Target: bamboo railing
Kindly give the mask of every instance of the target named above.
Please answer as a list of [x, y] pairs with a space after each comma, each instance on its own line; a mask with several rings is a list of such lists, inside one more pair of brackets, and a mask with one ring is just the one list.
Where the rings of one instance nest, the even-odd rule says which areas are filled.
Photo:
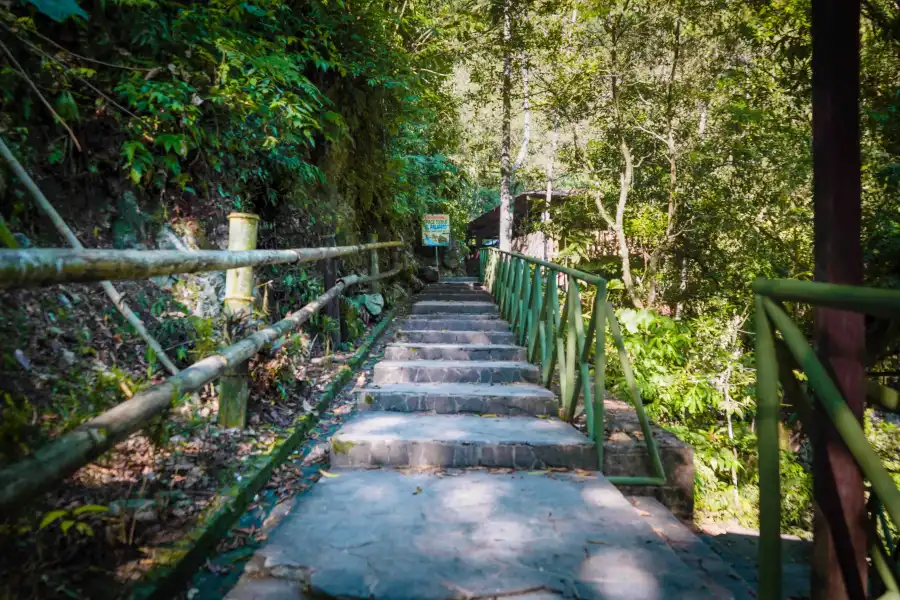
[[[759, 464], [759, 508], [760, 530], [759, 557], [759, 597], [765, 600], [782, 599], [780, 450], [779, 427], [781, 408], [780, 382], [785, 397], [796, 410], [806, 429], [813, 427], [814, 404], [820, 407], [848, 448], [868, 483], [869, 556], [884, 598], [900, 598], [900, 548], [894, 539], [889, 519], [895, 527], [900, 525], [900, 490], [868, 440], [862, 427], [824, 365], [810, 346], [803, 333], [781, 306], [780, 301], [795, 301], [826, 307], [900, 319], [900, 292], [888, 290], [790, 280], [758, 280], [753, 283], [756, 310], [757, 414], [757, 433]], [[869, 381], [866, 390], [868, 400], [887, 410], [897, 410], [897, 393]], [[793, 372], [805, 373], [807, 385], [802, 387]]]
[[381, 242], [348, 246], [275, 250], [223, 251], [120, 250], [96, 249], [71, 250], [65, 249], [0, 249], [0, 289], [38, 286], [64, 282], [71, 283], [142, 279], [163, 275], [192, 273], [277, 264], [304, 263], [354, 254], [359, 252], [399, 247], [401, 242]]
[[[97, 457], [130, 434], [145, 427], [151, 419], [171, 408], [174, 402], [221, 376], [228, 369], [245, 362], [267, 345], [298, 329], [316, 313], [343, 294], [351, 286], [388, 279], [401, 272], [402, 264], [389, 271], [365, 276], [353, 275], [339, 279], [331, 289], [287, 317], [182, 370], [165, 381], [138, 394], [43, 446], [24, 459], [0, 470], [0, 513], [11, 511]], [[162, 274], [187, 273], [273, 264], [306, 262], [367, 251], [373, 254], [371, 264], [378, 265], [377, 249], [399, 247], [402, 242], [383, 242], [352, 246], [282, 250], [189, 252], [169, 251], [55, 250], [0, 250], [0, 288], [45, 285], [50, 283], [100, 281], [143, 278]]]
[[[498, 302], [501, 314], [510, 324], [520, 343], [526, 347], [529, 361], [540, 362], [543, 386], [550, 388], [558, 366], [561, 416], [571, 422], [574, 418], [578, 401], [582, 397], [587, 423], [587, 434], [596, 444], [601, 471], [605, 437], [604, 411], [606, 364], [606, 325], [610, 330], [630, 395], [632, 404], [638, 417], [652, 466], [653, 476], [607, 476], [610, 482], [621, 485], [663, 485], [666, 481], [663, 465], [637, 385], [618, 322], [612, 307], [606, 300], [606, 281], [601, 277], [531, 257], [494, 248], [481, 248], [480, 253], [480, 271], [482, 280]], [[584, 326], [581, 294], [583, 285], [596, 287], [588, 328]], [[568, 285], [564, 306], [560, 311], [559, 275], [566, 275]]]

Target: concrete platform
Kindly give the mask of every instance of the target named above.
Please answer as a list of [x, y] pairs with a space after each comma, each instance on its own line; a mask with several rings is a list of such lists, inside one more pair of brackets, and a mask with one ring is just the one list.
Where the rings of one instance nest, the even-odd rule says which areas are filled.
[[511, 361], [526, 361], [526, 349], [520, 346], [500, 344], [437, 344], [401, 342], [388, 345], [386, 348], [384, 358], [389, 361], [420, 360], [467, 360], [484, 361], [488, 360]]
[[508, 331], [476, 331], [472, 330], [456, 331], [420, 330], [400, 329], [395, 334], [395, 340], [414, 343], [435, 343], [488, 344], [513, 344], [516, 340], [515, 335]]
[[396, 361], [384, 360], [374, 366], [373, 380], [376, 385], [399, 383], [476, 383], [491, 384], [528, 382], [537, 383], [540, 377], [540, 371], [536, 366], [526, 362], [512, 361], [441, 360], [420, 360]]
[[540, 385], [526, 384], [493, 385], [479, 384], [389, 384], [382, 386], [363, 388], [357, 391], [358, 409], [362, 411], [429, 412], [443, 414], [455, 414], [468, 413], [510, 415], [557, 415], [558, 404], [553, 393]]
[[499, 315], [499, 309], [493, 302], [477, 301], [447, 301], [423, 300], [412, 303], [412, 314], [467, 314], [490, 315]]
[[756, 595], [738, 573], [711, 548], [655, 498], [643, 496], [629, 498], [636, 508], [640, 510], [655, 533], [661, 537], [686, 565], [697, 572], [705, 574], [717, 591], [720, 597], [730, 597], [742, 600], [754, 600]]
[[415, 330], [460, 331], [509, 331], [509, 324], [502, 320], [493, 318], [468, 318], [462, 315], [455, 315], [455, 318], [443, 318], [435, 319], [423, 318], [425, 315], [416, 315], [408, 318], [401, 322], [402, 329]]
[[719, 597], [700, 574], [688, 568], [614, 487], [601, 477], [514, 474], [494, 475], [483, 472], [466, 472], [464, 476], [407, 475], [393, 471], [336, 470], [338, 477], [319, 481], [251, 559], [239, 584], [227, 595], [227, 600], [324, 597], [350, 599], [409, 600], [446, 600], [454, 598], [537, 600], [576, 598], [587, 600], [706, 600]]
[[598, 459], [594, 443], [563, 421], [527, 417], [483, 417], [471, 415], [437, 415], [425, 413], [403, 413], [363, 412], [348, 420], [331, 440], [331, 465], [342, 467], [397, 466], [470, 467], [478, 466], [529, 469], [557, 467], [597, 469]]

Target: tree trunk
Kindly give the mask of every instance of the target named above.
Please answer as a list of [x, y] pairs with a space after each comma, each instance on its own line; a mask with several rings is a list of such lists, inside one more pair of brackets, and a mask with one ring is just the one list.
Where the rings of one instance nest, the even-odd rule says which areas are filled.
[[660, 270], [666, 253], [676, 237], [674, 229], [677, 207], [677, 157], [674, 133], [674, 81], [677, 74], [677, 69], [680, 52], [680, 17], [676, 19], [673, 35], [673, 58], [666, 86], [666, 155], [669, 165], [669, 180], [667, 204], [667, 217], [665, 237], [651, 255], [644, 272], [644, 281], [647, 288], [647, 306], [654, 306], [658, 290], [656, 275]]
[[530, 108], [529, 71], [527, 59], [527, 55], [523, 52], [521, 55], [521, 69], [523, 81], [523, 139], [513, 167], [513, 172], [516, 172], [522, 165], [526, 157], [531, 135], [531, 115]]
[[620, 187], [619, 196], [613, 228], [617, 239], [622, 266], [623, 283], [629, 297], [637, 308], [643, 308], [644, 304], [637, 294], [630, 267], [630, 255], [624, 230], [624, 214], [630, 189], [633, 179], [633, 159], [629, 148], [623, 139], [619, 144], [625, 166], [620, 174]]
[[[813, 163], [815, 280], [822, 282], [859, 286], [864, 278], [861, 244], [861, 196], [859, 110], [859, 50], [860, 0], [812, 0], [812, 47]], [[866, 598], [868, 588], [867, 535], [865, 493], [862, 474], [849, 450], [825, 413], [817, 406], [816, 419], [820, 433], [814, 445], [814, 502], [815, 508], [812, 583], [811, 588], [813, 600], [837, 600]], [[864, 318], [862, 314], [818, 307], [815, 311], [815, 326], [818, 350], [851, 411], [861, 422], [865, 405], [864, 382]]]
[[512, 212], [513, 208], [510, 187], [510, 180], [511, 170], [510, 166], [511, 122], [511, 57], [510, 53], [511, 37], [511, 23], [510, 8], [511, 0], [505, 0], [504, 5], [503, 41], [504, 51], [504, 59], [501, 94], [502, 98], [501, 161], [499, 239], [499, 249], [506, 251], [511, 251], [513, 216]]
[[544, 208], [541, 215], [542, 230], [543, 260], [549, 260], [549, 242], [546, 230], [547, 224], [550, 220], [550, 209], [553, 189], [554, 165], [558, 144], [558, 116], [554, 116], [554, 124], [551, 139], [551, 147], [550, 154], [546, 170], [546, 176], [547, 184], [545, 202]]

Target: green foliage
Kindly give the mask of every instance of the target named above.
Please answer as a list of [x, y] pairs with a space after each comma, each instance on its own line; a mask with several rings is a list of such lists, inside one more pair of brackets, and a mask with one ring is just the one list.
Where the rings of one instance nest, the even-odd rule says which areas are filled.
[[94, 529], [84, 520], [90, 516], [108, 512], [107, 506], [89, 504], [81, 506], [71, 510], [63, 509], [52, 510], [44, 514], [38, 527], [40, 531], [55, 523], [59, 524], [60, 531], [65, 535], [69, 535], [74, 526], [74, 531], [84, 536], [91, 537], [94, 535]]
[[85, 19], [89, 18], [87, 13], [79, 7], [75, 0], [28, 0], [28, 3], [34, 5], [39, 11], [55, 21], [62, 22], [73, 16], [77, 16]]
[[[32, 17], [24, 5], [0, 17], [0, 23], [14, 34], [11, 47], [29, 76], [50, 94], [57, 113], [93, 153], [113, 142], [119, 163], [101, 162], [100, 169], [117, 169], [149, 194], [197, 196], [217, 200], [225, 210], [263, 211], [285, 204], [308, 212], [324, 233], [335, 233], [353, 243], [364, 233], [380, 230], [413, 238], [420, 214], [454, 209], [465, 189], [465, 177], [450, 157], [456, 134], [455, 104], [436, 76], [452, 64], [444, 39], [435, 29], [444, 7], [428, 4], [398, 7], [375, 4], [351, 5], [317, 1], [301, 4], [283, 0], [241, 3], [218, 0], [203, 3], [118, 0], [94, 4], [90, 20], [72, 0], [42, 0], [34, 4], [58, 22], [76, 14], [86, 18], [57, 24]], [[54, 116], [36, 108], [33, 89], [12, 69], [2, 68], [0, 75], [4, 92], [0, 103], [11, 141], [22, 148], [35, 133], [64, 141], [43, 152], [39, 145], [27, 154], [30, 161], [64, 165], [74, 157]], [[456, 212], [458, 233], [466, 215]], [[92, 137], [101, 128], [112, 136]], [[54, 47], [50, 39], [65, 41]]]

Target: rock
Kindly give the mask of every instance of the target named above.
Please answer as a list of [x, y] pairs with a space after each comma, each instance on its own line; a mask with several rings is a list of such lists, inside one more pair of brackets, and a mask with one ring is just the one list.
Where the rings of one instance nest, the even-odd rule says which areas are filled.
[[462, 255], [458, 247], [459, 246], [452, 246], [447, 248], [447, 250], [443, 258], [443, 264], [446, 268], [454, 270], [458, 269], [462, 263]]
[[420, 279], [427, 283], [435, 283], [439, 281], [439, 273], [436, 267], [428, 266], [420, 266], [418, 273]]
[[29, 359], [22, 350], [16, 349], [14, 352], [15, 359], [20, 366], [27, 371], [31, 369], [31, 364]]
[[26, 249], [32, 247], [32, 243], [28, 237], [24, 234], [18, 232], [13, 234], [13, 236], [16, 241], [21, 249]]
[[143, 243], [146, 239], [145, 224], [149, 217], [142, 213], [138, 205], [136, 197], [133, 192], [128, 191], [120, 198], [117, 207], [117, 215], [112, 225], [113, 247], [117, 249], [143, 249]]
[[71, 368], [76, 362], [76, 358], [75, 354], [71, 351], [67, 349], [62, 349], [60, 356], [60, 363], [63, 368]]

